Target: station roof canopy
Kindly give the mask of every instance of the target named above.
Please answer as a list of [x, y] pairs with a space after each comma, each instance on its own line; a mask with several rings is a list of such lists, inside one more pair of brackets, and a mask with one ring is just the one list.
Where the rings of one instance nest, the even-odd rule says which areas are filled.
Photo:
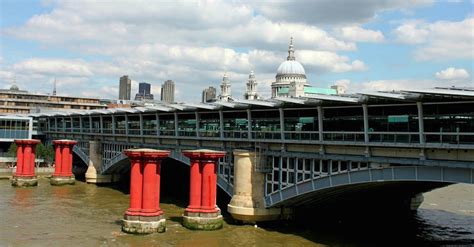
[[[362, 104], [371, 98], [376, 99], [385, 99], [402, 101], [433, 100], [439, 100], [439, 97], [456, 97], [469, 100], [474, 99], [474, 88], [443, 88], [439, 87], [430, 89], [414, 89], [398, 91], [363, 92], [349, 95], [333, 95], [313, 94], [302, 97], [295, 98], [291, 97], [278, 97], [266, 100], [254, 100], [234, 99], [234, 101], [217, 101], [209, 103], [175, 103], [171, 104], [162, 102], [151, 104], [138, 105], [137, 107], [98, 109], [92, 110], [66, 109], [26, 114], [16, 114], [16, 116], [42, 117], [61, 116], [102, 114], [125, 113], [162, 112], [172, 112], [201, 109], [210, 110], [217, 110], [225, 108], [236, 109], [246, 109], [254, 107], [267, 107], [271, 108], [295, 105], [318, 105], [325, 102], [334, 102], [352, 104]], [[421, 97], [423, 96], [432, 96], [430, 97]]]
[[307, 98], [320, 100], [325, 101], [346, 102], [344, 103], [360, 103], [361, 101], [362, 100], [358, 97], [339, 96], [337, 95], [322, 95], [313, 94], [315, 95], [310, 95], [304, 96]]
[[437, 88], [429, 89], [421, 89], [403, 90], [403, 92], [410, 92], [422, 94], [436, 95], [449, 96], [473, 97], [474, 97], [474, 88], [447, 88], [435, 87]]

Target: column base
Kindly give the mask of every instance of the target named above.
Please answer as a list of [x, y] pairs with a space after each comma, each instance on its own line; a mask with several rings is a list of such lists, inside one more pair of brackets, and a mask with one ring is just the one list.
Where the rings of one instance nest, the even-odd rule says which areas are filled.
[[75, 183], [75, 179], [74, 175], [70, 176], [55, 176], [53, 175], [50, 180], [50, 184], [53, 185], [57, 186], [66, 185], [74, 185]]
[[122, 231], [127, 233], [134, 234], [141, 234], [162, 233], [166, 231], [166, 220], [163, 214], [162, 215], [150, 217], [142, 216], [133, 216], [125, 215], [122, 221]]
[[215, 230], [223, 228], [223, 218], [219, 209], [217, 212], [211, 213], [195, 212], [191, 212], [185, 211], [183, 218], [183, 226], [189, 229], [194, 230]]
[[291, 214], [291, 211], [287, 209], [282, 210], [279, 208], [268, 208], [270, 209], [262, 208], [256, 208], [244, 207], [236, 206], [228, 204], [228, 211], [234, 219], [241, 221], [244, 223], [248, 223], [255, 224], [256, 222], [267, 221], [271, 221], [286, 218]]
[[26, 177], [22, 177], [13, 175], [11, 183], [13, 187], [33, 187], [38, 185], [38, 180], [36, 176]]

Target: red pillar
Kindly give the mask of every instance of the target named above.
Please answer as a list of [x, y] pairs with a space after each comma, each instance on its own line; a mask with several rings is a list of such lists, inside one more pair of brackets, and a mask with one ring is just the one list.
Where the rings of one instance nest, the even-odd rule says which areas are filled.
[[[226, 152], [210, 150], [204, 150], [192, 150], [184, 151], [183, 154], [191, 159], [190, 194], [190, 206], [185, 210], [189, 212], [212, 213], [219, 211], [219, 209], [216, 205], [216, 189], [217, 183], [216, 164], [219, 158], [225, 157]], [[198, 210], [195, 209], [195, 205], [200, 201], [201, 204]], [[196, 197], [200, 194], [201, 196], [199, 201]], [[200, 169], [195, 169], [198, 164]], [[200, 189], [200, 193], [196, 191]], [[197, 180], [200, 176], [200, 181]]]
[[[149, 149], [131, 149], [123, 151], [130, 159], [132, 163], [130, 195], [130, 207], [124, 215], [129, 216], [140, 215], [140, 217], [154, 217], [159, 216], [163, 213], [159, 206], [160, 198], [160, 170], [161, 160], [169, 156], [169, 151]], [[138, 208], [140, 202], [140, 213], [136, 213]]]
[[15, 175], [18, 176], [24, 175], [23, 174], [23, 167], [24, 163], [23, 159], [24, 155], [23, 152], [23, 145], [19, 145], [17, 142], [17, 156], [16, 171]]
[[157, 195], [159, 188], [159, 184], [157, 184], [157, 173], [156, 160], [150, 159], [145, 159], [143, 162], [144, 167], [143, 170], [143, 180], [142, 211], [142, 215], [147, 216], [158, 216], [159, 214], [157, 208], [159, 207], [157, 203]]
[[190, 212], [199, 212], [201, 207], [201, 194], [202, 178], [202, 174], [200, 164], [198, 157], [193, 154], [195, 153], [189, 152], [184, 152], [184, 155], [190, 158], [190, 191], [189, 204], [185, 211]]
[[21, 140], [15, 140], [17, 147], [17, 168], [15, 176], [24, 177], [35, 177], [35, 169], [34, 165], [35, 159], [35, 151], [36, 145], [41, 141], [33, 139], [23, 139]]
[[72, 150], [74, 145], [77, 144], [77, 141], [71, 140], [56, 140], [52, 142], [55, 146], [55, 172], [52, 176], [59, 177], [71, 177], [73, 176], [72, 171]]
[[39, 140], [29, 139], [23, 139], [21, 140], [15, 140], [17, 147], [17, 168], [15, 173], [12, 179], [12, 186], [20, 186], [18, 187], [27, 186], [37, 186], [37, 179], [35, 175], [35, 149], [36, 145], [40, 142]]
[[54, 176], [60, 176], [61, 172], [62, 163], [61, 146], [60, 144], [53, 141], [55, 148], [55, 171], [53, 175]]
[[130, 190], [130, 206], [128, 210], [127, 210], [125, 214], [131, 216], [137, 216], [141, 213], [142, 197], [143, 173], [141, 158], [141, 154], [132, 150], [127, 150], [123, 152], [129, 157], [131, 163], [131, 167]]

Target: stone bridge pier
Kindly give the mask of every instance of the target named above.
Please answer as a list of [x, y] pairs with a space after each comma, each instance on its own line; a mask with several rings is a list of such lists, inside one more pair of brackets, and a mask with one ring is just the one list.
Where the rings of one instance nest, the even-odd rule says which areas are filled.
[[262, 221], [269, 221], [287, 217], [290, 213], [289, 209], [283, 208], [265, 208], [264, 196], [265, 182], [264, 174], [258, 171], [257, 170], [256, 165], [257, 158], [256, 153], [245, 150], [234, 150], [234, 193], [227, 209], [234, 219], [247, 223], [254, 223]]
[[55, 140], [53, 142], [55, 150], [55, 171], [51, 178], [50, 183], [52, 185], [71, 185], [75, 184], [75, 178], [72, 172], [72, 164], [73, 160], [72, 153], [73, 146], [77, 144], [77, 141], [71, 140]]
[[89, 161], [88, 168], [85, 175], [86, 181], [88, 183], [98, 184], [101, 183], [109, 183], [118, 181], [120, 179], [120, 175], [116, 174], [101, 174], [100, 172], [103, 161], [103, 157], [102, 142], [98, 140], [89, 141]]
[[16, 171], [12, 179], [12, 186], [20, 187], [37, 186], [38, 182], [37, 178], [35, 174], [35, 151], [36, 145], [41, 141], [34, 139], [24, 139], [20, 140], [15, 140], [17, 147], [17, 162]]

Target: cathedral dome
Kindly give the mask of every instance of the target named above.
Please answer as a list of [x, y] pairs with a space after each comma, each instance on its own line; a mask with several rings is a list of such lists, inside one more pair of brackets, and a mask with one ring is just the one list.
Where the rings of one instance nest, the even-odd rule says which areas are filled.
[[286, 75], [305, 75], [305, 71], [303, 67], [298, 61], [294, 60], [287, 60], [280, 64], [280, 65], [277, 70], [277, 76]]
[[17, 87], [14, 83], [10, 88], [11, 91], [19, 91], [18, 85]]

